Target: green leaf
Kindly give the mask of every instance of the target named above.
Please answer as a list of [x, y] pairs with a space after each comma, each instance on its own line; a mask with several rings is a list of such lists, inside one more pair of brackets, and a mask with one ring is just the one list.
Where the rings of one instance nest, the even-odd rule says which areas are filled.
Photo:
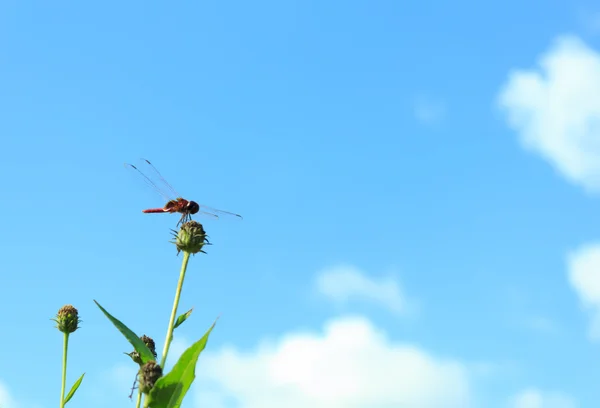
[[150, 392], [148, 402], [150, 407], [155, 408], [178, 408], [180, 407], [184, 397], [195, 378], [195, 367], [200, 354], [204, 349], [207, 343], [209, 335], [217, 323], [215, 321], [202, 338], [187, 349], [181, 356], [170, 372], [158, 380]]
[[174, 325], [174, 329], [181, 325], [191, 314], [193, 310], [193, 308], [179, 316], [178, 317]]
[[120, 321], [108, 313], [98, 302], [94, 300], [97, 305], [113, 324], [127, 339], [134, 348], [139, 354], [143, 364], [149, 361], [156, 361], [152, 353], [141, 339], [132, 331]]
[[64, 404], [65, 404], [70, 401], [76, 391], [79, 387], [85, 374], [84, 372], [79, 378], [73, 385], [64, 400]]

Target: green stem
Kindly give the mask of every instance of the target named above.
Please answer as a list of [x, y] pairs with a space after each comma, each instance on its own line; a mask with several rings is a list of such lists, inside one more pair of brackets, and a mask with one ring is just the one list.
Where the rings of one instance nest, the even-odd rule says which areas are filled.
[[138, 390], [138, 395], [136, 404], [136, 408], [140, 408], [141, 404], [142, 394], [141, 390]]
[[63, 333], [64, 338], [63, 345], [63, 350], [62, 373], [62, 380], [61, 391], [60, 408], [63, 408], [65, 404], [64, 400], [65, 394], [66, 381], [67, 359], [69, 333]]
[[180, 274], [179, 280], [176, 292], [172, 311], [170, 319], [166, 338], [164, 348], [162, 353], [162, 357], [160, 365], [164, 370], [168, 352], [173, 336], [174, 324], [176, 317], [179, 302], [186, 271], [188, 262], [189, 261], [190, 253], [184, 251], [183, 259]]

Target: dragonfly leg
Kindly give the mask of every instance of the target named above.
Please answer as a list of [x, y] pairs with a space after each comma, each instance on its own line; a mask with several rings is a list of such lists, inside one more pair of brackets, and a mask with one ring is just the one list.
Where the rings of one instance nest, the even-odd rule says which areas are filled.
[[191, 215], [187, 213], [183, 213], [177, 225], [178, 226], [182, 224], [191, 220]]

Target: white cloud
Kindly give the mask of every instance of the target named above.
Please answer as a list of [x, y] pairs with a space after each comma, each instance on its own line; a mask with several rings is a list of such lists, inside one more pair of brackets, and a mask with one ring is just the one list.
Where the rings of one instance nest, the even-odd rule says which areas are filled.
[[534, 388], [530, 388], [522, 391], [514, 397], [510, 405], [511, 408], [574, 408], [576, 405], [573, 399], [563, 394], [554, 392], [543, 392]]
[[401, 313], [407, 310], [407, 302], [397, 281], [390, 277], [380, 278], [368, 277], [357, 268], [352, 266], [339, 266], [325, 270], [318, 275], [315, 283], [317, 291], [324, 296], [341, 305], [345, 305], [349, 302], [356, 300], [372, 302], [388, 309], [395, 313]]
[[600, 192], [600, 54], [574, 36], [564, 36], [557, 39], [553, 46], [540, 58], [538, 69], [524, 70], [515, 70], [511, 73], [498, 98], [499, 105], [507, 113], [509, 125], [519, 133], [522, 145], [527, 149], [540, 155], [551, 163], [568, 180], [582, 186], [589, 191]]
[[592, 320], [590, 326], [590, 337], [595, 340], [600, 340], [600, 243], [593, 243], [581, 247], [568, 255], [568, 275], [570, 284], [574, 289], [583, 305], [592, 312]]
[[16, 406], [16, 405], [14, 401], [10, 395], [7, 387], [0, 381], [0, 408], [12, 408]]
[[413, 108], [416, 119], [423, 124], [432, 124], [441, 121], [446, 113], [446, 106], [441, 100], [427, 96], [421, 95], [415, 99]]
[[294, 333], [283, 336], [276, 342], [264, 342], [251, 352], [242, 352], [228, 346], [217, 352], [208, 351], [201, 356], [197, 373], [200, 386], [197, 390], [197, 406], [237, 406], [245, 408], [303, 408], [309, 406], [315, 408], [389, 408], [394, 407], [415, 408], [464, 408], [469, 406], [470, 396], [469, 374], [466, 366], [456, 361], [438, 358], [413, 345], [392, 342], [365, 318], [346, 318], [331, 321], [325, 325], [323, 333]]

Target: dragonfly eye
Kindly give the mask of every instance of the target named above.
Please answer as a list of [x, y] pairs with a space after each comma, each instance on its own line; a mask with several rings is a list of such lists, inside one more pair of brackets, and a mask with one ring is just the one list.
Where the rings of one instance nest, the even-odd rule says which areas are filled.
[[191, 214], [196, 214], [199, 210], [199, 204], [194, 201], [190, 201], [188, 204], [188, 212]]

